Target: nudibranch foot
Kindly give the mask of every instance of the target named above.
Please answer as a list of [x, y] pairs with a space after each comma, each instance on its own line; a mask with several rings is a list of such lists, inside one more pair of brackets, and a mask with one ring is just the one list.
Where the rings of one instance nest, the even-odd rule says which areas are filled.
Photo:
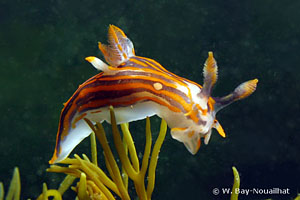
[[193, 155], [197, 153], [197, 152], [200, 147], [201, 142], [200, 138], [200, 134], [197, 134], [196, 131], [192, 130], [189, 128], [180, 128], [176, 127], [171, 129], [171, 133], [172, 137], [173, 138], [183, 143], [190, 153], [194, 154]]

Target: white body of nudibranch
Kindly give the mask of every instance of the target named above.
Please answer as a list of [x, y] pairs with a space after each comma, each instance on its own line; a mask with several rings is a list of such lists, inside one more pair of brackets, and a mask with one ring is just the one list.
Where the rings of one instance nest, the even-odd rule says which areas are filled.
[[109, 29], [109, 45], [104, 45], [99, 42], [99, 47], [103, 54], [108, 65], [96, 57], [87, 57], [86, 60], [99, 70], [103, 71], [83, 83], [66, 103], [61, 113], [60, 121], [57, 136], [55, 151], [50, 163], [56, 163], [66, 158], [75, 147], [79, 143], [92, 132], [84, 120], [84, 117], [94, 122], [101, 121], [105, 121], [110, 122], [109, 105], [114, 107], [117, 123], [123, 123], [143, 119], [149, 116], [157, 115], [165, 120], [170, 128], [172, 137], [183, 143], [190, 152], [194, 154], [198, 151], [201, 141], [202, 136], [206, 145], [211, 137], [211, 128], [216, 128], [220, 135], [225, 137], [225, 134], [220, 124], [215, 118], [217, 111], [229, 104], [235, 101], [246, 97], [255, 91], [258, 80], [256, 79], [248, 81], [240, 85], [230, 94], [224, 97], [218, 98], [211, 97], [211, 90], [217, 80], [217, 74], [218, 68], [212, 52], [209, 52], [203, 71], [204, 77], [204, 82], [203, 87], [196, 83], [184, 78], [178, 76], [168, 71], [154, 60], [147, 58], [136, 56], [132, 42], [128, 39], [121, 29], [111, 25]]

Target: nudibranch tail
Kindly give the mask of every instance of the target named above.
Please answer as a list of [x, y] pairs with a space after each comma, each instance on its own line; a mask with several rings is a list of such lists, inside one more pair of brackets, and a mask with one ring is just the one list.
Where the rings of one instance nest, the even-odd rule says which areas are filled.
[[103, 54], [105, 59], [109, 65], [110, 64], [113, 68], [118, 66], [122, 63], [126, 61], [131, 57], [135, 56], [135, 53], [133, 44], [123, 31], [117, 27], [113, 25], [109, 25], [108, 36], [108, 45], [105, 45], [99, 42], [98, 45], [99, 48]]
[[[88, 136], [89, 136], [92, 131], [88, 125], [87, 125], [83, 119], [81, 120], [80, 120], [76, 123], [76, 127], [69, 127], [69, 130], [66, 129], [61, 131], [59, 130], [58, 131], [56, 142], [56, 145], [54, 153], [50, 161], [49, 160], [49, 164], [52, 164], [57, 163], [65, 159], [71, 152], [82, 140]], [[61, 125], [59, 125], [60, 130]], [[82, 115], [85, 116], [87, 115]]]

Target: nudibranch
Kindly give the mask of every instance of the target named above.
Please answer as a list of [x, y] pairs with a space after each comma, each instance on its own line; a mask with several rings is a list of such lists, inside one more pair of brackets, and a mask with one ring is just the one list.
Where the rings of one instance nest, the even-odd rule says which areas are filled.
[[233, 92], [226, 96], [219, 98], [211, 97], [211, 91], [217, 80], [217, 76], [218, 68], [212, 52], [208, 52], [208, 57], [204, 65], [203, 73], [204, 77], [203, 87], [194, 82], [171, 73], [153, 59], [136, 56], [133, 44], [123, 31], [116, 26], [110, 25], [108, 32], [108, 46], [99, 42], [99, 48], [103, 54], [107, 64], [102, 61], [98, 58], [92, 56], [85, 59], [102, 72], [89, 79], [78, 88], [69, 100], [65, 103], [61, 113], [56, 141], [55, 153], [49, 163], [56, 163], [65, 159], [76, 146], [85, 138], [90, 135], [91, 130], [84, 120], [85, 117], [93, 122], [101, 122], [106, 121], [110, 123], [109, 107], [113, 106], [118, 124], [143, 119], [150, 116], [157, 115], [165, 120], [171, 130], [171, 134], [173, 138], [183, 143], [190, 153], [195, 154], [198, 150], [201, 143], [201, 137], [204, 137], [204, 143], [207, 144], [210, 139], [212, 128], [215, 128], [221, 136], [225, 137], [224, 129], [216, 119], [216, 113], [222, 108], [237, 100], [243, 99], [251, 94], [255, 91], [258, 80], [254, 79], [240, 84]]

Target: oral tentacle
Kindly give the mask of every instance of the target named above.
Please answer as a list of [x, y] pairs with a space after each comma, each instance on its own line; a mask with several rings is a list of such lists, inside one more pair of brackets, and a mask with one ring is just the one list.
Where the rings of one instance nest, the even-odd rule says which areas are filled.
[[220, 123], [216, 120], [215, 120], [213, 125], [213, 129], [214, 128], [218, 131], [219, 135], [221, 135], [224, 139], [226, 136], [226, 135], [223, 128], [222, 127]]

